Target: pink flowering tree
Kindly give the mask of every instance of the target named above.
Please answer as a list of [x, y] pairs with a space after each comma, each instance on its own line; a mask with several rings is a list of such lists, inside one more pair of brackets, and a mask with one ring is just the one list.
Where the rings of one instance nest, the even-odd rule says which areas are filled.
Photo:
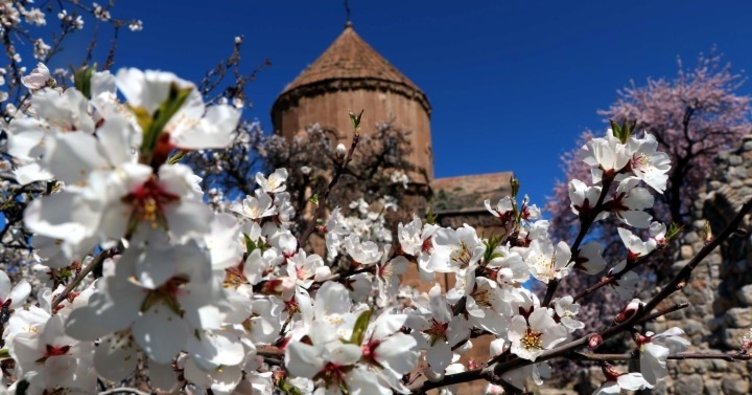
[[[662, 150], [669, 154], [672, 167], [665, 194], [658, 196], [653, 215], [667, 223], [684, 224], [690, 212], [692, 204], [712, 167], [713, 159], [722, 151], [732, 148], [741, 141], [741, 137], [752, 129], [750, 121], [750, 97], [738, 93], [738, 89], [745, 80], [742, 76], [733, 72], [729, 64], [722, 64], [720, 55], [699, 56], [696, 66], [687, 70], [679, 60], [677, 76], [673, 79], [649, 79], [644, 86], [631, 85], [618, 92], [620, 97], [608, 109], [598, 112], [607, 119], [619, 124], [625, 123], [632, 124], [637, 131], [652, 133]], [[552, 216], [553, 230], [560, 239], [567, 240], [575, 237], [577, 218], [567, 204], [570, 200], [567, 181], [557, 183], [546, 207]], [[566, 180], [585, 177], [589, 170], [577, 157], [579, 147], [561, 157]], [[586, 131], [580, 136], [578, 147], [593, 137], [593, 131]], [[615, 228], [603, 232], [615, 238]]]
[[[694, 69], [687, 69], [679, 61], [677, 77], [670, 79], [649, 79], [644, 86], [632, 85], [619, 91], [619, 98], [610, 108], [599, 113], [616, 124], [629, 126], [639, 133], [645, 132], [654, 136], [659, 148], [669, 155], [671, 166], [664, 193], [656, 196], [653, 208], [648, 210], [650, 215], [664, 223], [681, 225], [685, 224], [699, 192], [712, 168], [714, 158], [724, 150], [732, 148], [741, 141], [741, 137], [752, 129], [750, 121], [750, 98], [737, 92], [745, 78], [733, 72], [729, 65], [721, 62], [720, 55], [699, 56]], [[559, 240], [574, 240], [577, 236], [579, 217], [571, 206], [573, 195], [570, 180], [586, 178], [592, 170], [578, 157], [579, 147], [562, 156], [562, 162], [566, 181], [557, 182], [545, 209], [551, 214], [553, 235]], [[598, 223], [595, 230], [599, 236], [605, 256], [612, 266], [618, 262], [625, 252], [618, 230], [620, 220], [627, 218], [644, 222], [644, 218], [636, 218], [622, 207], [610, 207], [611, 216]], [[605, 302], [590, 304], [582, 310], [583, 320], [589, 327], [596, 324], [602, 315], [615, 313], [619, 305], [613, 294], [601, 291], [593, 294], [592, 298]], [[649, 288], [651, 283], [668, 275], [664, 272], [670, 265], [664, 260], [656, 260], [641, 269], [644, 283], [639, 289]], [[598, 280], [593, 278], [575, 277], [563, 284], [567, 290], [591, 286]], [[578, 147], [592, 139], [596, 133], [586, 130], [579, 138]], [[670, 257], [675, 246], [670, 245], [661, 253]]]

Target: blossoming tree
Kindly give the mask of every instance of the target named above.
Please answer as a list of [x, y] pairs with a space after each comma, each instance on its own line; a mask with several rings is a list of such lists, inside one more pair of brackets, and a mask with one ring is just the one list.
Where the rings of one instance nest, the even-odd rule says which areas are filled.
[[[655, 201], [642, 191], [640, 199], [633, 195], [624, 195], [621, 206], [611, 209], [613, 215], [595, 225], [607, 259], [614, 260], [625, 253], [618, 228], [623, 219], [640, 228], [647, 228], [649, 218], [646, 211], [664, 223], [686, 224], [694, 200], [705, 183], [715, 158], [720, 152], [733, 148], [752, 127], [750, 120], [750, 97], [739, 94], [738, 89], [745, 80], [741, 75], [734, 73], [729, 64], [723, 64], [720, 55], [712, 53], [708, 56], [700, 55], [694, 68], [686, 69], [680, 61], [675, 79], [648, 79], [645, 86], [632, 85], [619, 92], [619, 99], [608, 109], [599, 113], [619, 124], [625, 124], [639, 132], [645, 131], [653, 135], [659, 148], [668, 154], [672, 168], [667, 172], [666, 192], [655, 196]], [[573, 198], [570, 180], [582, 179], [590, 175], [591, 169], [578, 158], [579, 147], [562, 157], [566, 181], [557, 183], [545, 209], [551, 213], [552, 232], [557, 239], [572, 240], [577, 236], [580, 220], [568, 205]], [[606, 303], [593, 303], [583, 309], [583, 320], [589, 328], [597, 324], [602, 314], [615, 314], [618, 307], [609, 293], [596, 292], [591, 296]], [[640, 290], [655, 287], [654, 279], [664, 279], [671, 264], [665, 259], [657, 259], [642, 270]], [[567, 291], [590, 286], [600, 279], [594, 278], [571, 278], [563, 285]], [[585, 131], [580, 137], [579, 146], [594, 138], [592, 131]], [[675, 252], [676, 243], [663, 250], [663, 254], [670, 255]]]
[[[183, 160], [202, 178], [202, 184], [208, 192], [213, 204], [220, 204], [224, 200], [253, 193], [256, 186], [254, 175], [258, 170], [284, 168], [289, 169], [286, 180], [287, 190], [295, 206], [302, 207], [309, 201], [315, 205], [321, 194], [326, 190], [336, 164], [346, 157], [347, 149], [332, 131], [326, 130], [316, 123], [292, 140], [277, 135], [265, 135], [257, 122], [242, 122], [231, 146], [220, 150], [205, 150], [188, 153]], [[357, 149], [347, 167], [337, 181], [338, 188], [331, 190], [326, 199], [331, 206], [338, 207], [349, 227], [362, 229], [385, 240], [391, 240], [391, 230], [399, 220], [409, 220], [413, 213], [425, 213], [424, 202], [428, 194], [427, 188], [420, 189], [409, 182], [408, 173], [417, 174], [419, 170], [408, 160], [411, 149], [407, 131], [399, 130], [389, 123], [376, 124], [376, 131], [360, 136]], [[297, 229], [323, 225], [310, 216], [301, 215], [291, 218]], [[424, 200], [410, 198], [423, 196]]]
[[[358, 138], [333, 162], [332, 180], [318, 201], [291, 202], [287, 180], [298, 168], [256, 174], [254, 192], [238, 201], [209, 205], [195, 173], [179, 160], [184, 152], [228, 147], [232, 142], [242, 113], [232, 104], [207, 104], [195, 85], [167, 72], [122, 68], [115, 73], [94, 71], [77, 73], [75, 87], [57, 88], [48, 76], [29, 85], [31, 100], [6, 127], [15, 184], [50, 186], [30, 201], [22, 215], [38, 264], [31, 275], [9, 277], [0, 273], [2, 391], [15, 394], [96, 393], [116, 388], [123, 393], [191, 391], [218, 394], [357, 394], [422, 393], [437, 388], [451, 392], [456, 384], [485, 379], [491, 391], [522, 392], [530, 382], [542, 386], [555, 359], [579, 359], [602, 365], [607, 378], [596, 394], [650, 388], [667, 374], [666, 364], [675, 359], [706, 358], [749, 361], [751, 340], [734, 353], [689, 353], [680, 327], [656, 334], [645, 330], [646, 323], [685, 306], [661, 303], [687, 281], [700, 261], [734, 232], [752, 208], [752, 200], [746, 203], [728, 228], [711, 239], [679, 273], [646, 299], [635, 299], [635, 271], [678, 235], [651, 217], [654, 195], [666, 191], [670, 159], [650, 132], [639, 136], [620, 126], [582, 146], [580, 156], [590, 175], [568, 183], [579, 224], [578, 236], [571, 244], [553, 241], [538, 209], [514, 192], [486, 205], [505, 232], [481, 238], [472, 227], [444, 228], [417, 217], [397, 226], [395, 241], [375, 240], [343, 224], [343, 217], [326, 200], [358, 149]], [[584, 296], [607, 286], [623, 300], [619, 314], [602, 318], [599, 328], [584, 333], [578, 315]], [[609, 216], [619, 219], [619, 235], [627, 251], [618, 262], [605, 262], [591, 228]], [[402, 285], [400, 276], [413, 264], [431, 285], [435, 273], [445, 273], [456, 279], [451, 290], [435, 285], [425, 294]], [[472, 349], [474, 335], [493, 334], [489, 361], [470, 368], [458, 363], [458, 356]], [[557, 286], [564, 278], [598, 273], [612, 279], [574, 293], [562, 293]], [[607, 355], [598, 351], [603, 341], [622, 335], [634, 339], [631, 352]], [[312, 215], [325, 225], [293, 231], [290, 226], [297, 215]], [[304, 249], [313, 231], [322, 234], [327, 252]], [[614, 366], [614, 361], [637, 360], [634, 371]], [[529, 280], [542, 284], [546, 291], [537, 294], [524, 286]], [[359, 116], [351, 115], [356, 136], [360, 126]]]
[[[693, 201], [704, 184], [706, 176], [717, 154], [725, 150], [733, 148], [752, 127], [750, 120], [750, 97], [739, 94], [738, 89], [745, 80], [741, 75], [734, 73], [728, 64], [723, 64], [720, 55], [713, 53], [708, 56], [700, 55], [694, 68], [686, 70], [679, 60], [677, 76], [673, 79], [649, 79], [644, 86], [631, 85], [619, 92], [619, 99], [606, 110], [598, 112], [603, 116], [618, 123], [630, 123], [637, 131], [647, 131], [654, 136], [661, 149], [668, 154], [672, 165], [665, 193], [658, 196], [652, 213], [663, 222], [682, 224], [686, 222]], [[551, 213], [555, 232], [563, 239], [573, 238], [577, 230], [577, 217], [562, 202], [570, 201], [567, 182], [558, 182], [555, 187], [551, 198], [546, 207]], [[582, 165], [577, 155], [577, 148], [562, 157], [566, 180], [586, 177], [590, 169]], [[593, 133], [587, 130], [580, 137], [581, 144], [593, 137]], [[606, 232], [616, 236], [616, 230], [612, 228]]]

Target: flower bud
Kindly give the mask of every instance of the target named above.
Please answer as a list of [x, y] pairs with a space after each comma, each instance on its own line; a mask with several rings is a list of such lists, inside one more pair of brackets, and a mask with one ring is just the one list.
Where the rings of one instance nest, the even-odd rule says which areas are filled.
[[749, 353], [752, 349], [752, 329], [750, 329], [743, 337], [741, 343], [741, 348], [742, 352], [747, 353]]
[[615, 367], [609, 364], [604, 364], [606, 365], [602, 366], [602, 370], [607, 380], [611, 381], [615, 381], [621, 374], [615, 368]]
[[648, 332], [644, 335], [639, 333], [634, 333], [633, 335], [633, 339], [637, 345], [639, 347], [640, 347], [644, 344], [649, 343], [653, 334], [652, 332]]
[[627, 304], [627, 305], [621, 312], [617, 314], [614, 320], [617, 323], [621, 323], [627, 320], [634, 315], [643, 303], [638, 299], [634, 299]]
[[338, 156], [344, 156], [346, 153], [346, 148], [344, 144], [340, 143], [336, 146], [336, 147], [335, 151]]
[[476, 360], [471, 358], [468, 362], [468, 368], [471, 369], [476, 369], [481, 367], [482, 365], [483, 364]]
[[596, 349], [603, 343], [603, 339], [601, 335], [597, 334], [594, 334], [589, 337], [588, 342], [588, 348], [592, 350]]

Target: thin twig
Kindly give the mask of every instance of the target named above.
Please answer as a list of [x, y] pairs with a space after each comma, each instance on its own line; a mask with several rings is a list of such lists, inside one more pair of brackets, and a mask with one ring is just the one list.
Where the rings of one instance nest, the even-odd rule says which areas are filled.
[[[680, 285], [688, 279], [693, 269], [717, 247], [737, 230], [743, 219], [752, 209], [752, 199], [746, 202], [724, 230], [702, 248], [681, 270], [670, 283], [645, 305], [641, 307], [629, 318], [623, 322], [605, 329], [598, 333], [590, 333], [577, 339], [542, 353], [535, 361], [537, 363], [569, 355], [578, 348], [586, 346], [591, 336], [596, 335], [600, 336], [605, 340], [632, 328], [636, 324], [675, 311], [686, 306], [681, 304], [664, 309], [653, 314], [649, 313], [662, 301], [675, 291], [681, 288]], [[482, 379], [494, 382], [505, 372], [532, 364], [535, 362], [516, 357], [510, 360], [494, 363], [485, 368], [472, 370], [460, 373], [448, 375], [441, 380], [434, 382], [427, 382], [415, 387], [410, 387], [413, 393], [422, 394], [430, 389]], [[747, 356], [731, 357], [721, 356], [717, 354], [696, 354], [683, 353], [675, 355], [672, 359], [687, 359], [691, 356], [708, 359], [712, 355], [714, 359], [741, 360], [749, 360]], [[708, 355], [708, 357], [702, 357], [698, 355]]]
[[71, 292], [80, 284], [87, 275], [93, 271], [108, 258], [116, 254], [119, 248], [114, 248], [101, 251], [84, 269], [80, 271], [72, 281], [66, 286], [62, 292], [55, 297], [52, 303], [52, 307], [53, 309], [59, 305], [68, 295]]
[[[604, 202], [614, 179], [613, 175], [604, 174], [602, 182], [602, 189], [595, 206], [587, 212], [585, 218], [581, 218], [581, 225], [577, 236], [570, 249], [572, 253], [572, 260], [575, 261], [579, 254], [579, 248], [585, 237], [598, 216], [604, 209]], [[548, 284], [545, 295], [541, 304], [543, 307], [547, 307], [550, 303], [554, 296], [559, 284], [559, 279], [552, 279]]]
[[627, 265], [619, 272], [604, 276], [601, 280], [591, 286], [580, 292], [574, 296], [574, 302], [576, 302], [605, 286], [616, 282], [624, 275], [645, 262], [659, 250], [655, 249], [649, 253], [633, 261], [627, 263]]
[[327, 201], [330, 194], [344, 172], [347, 166], [352, 161], [353, 154], [360, 139], [360, 135], [356, 131], [353, 137], [351, 145], [345, 158], [338, 165], [332, 178], [325, 189], [323, 193], [319, 198], [317, 209], [308, 226], [305, 231], [301, 236], [299, 244], [301, 247], [306, 245], [308, 240], [315, 229], [318, 221], [323, 217], [326, 211]]
[[649, 315], [644, 317], [637, 321], [637, 324], [647, 322], [664, 315], [683, 309], [689, 306], [689, 303], [680, 303], [658, 311]]
[[[672, 355], [668, 355], [667, 359], [676, 360], [703, 359], [703, 360], [712, 359], [717, 359], [729, 361], [747, 361], [752, 360], [752, 354], [740, 353], [727, 353], [717, 352], [713, 353], [691, 352], [683, 352]], [[576, 352], [572, 354], [574, 358], [583, 360], [600, 361], [619, 361], [630, 360], [639, 358], [639, 353], [631, 352], [632, 353], [614, 354], [601, 354], [582, 352]]]
[[702, 260], [724, 241], [737, 231], [743, 219], [752, 209], [752, 199], [749, 199], [741, 208], [737, 214], [720, 234], [707, 243], [679, 272], [669, 283], [669, 284], [661, 289], [645, 306], [645, 312], [647, 313], [653, 310], [657, 305], [671, 294], [683, 286], [683, 285], [690, 277], [691, 273]]
[[119, 395], [123, 394], [123, 395], [127, 394], [138, 395], [150, 395], [150, 393], [139, 390], [135, 388], [125, 387], [119, 387], [121, 388], [116, 388], [100, 392], [99, 391], [99, 395]]

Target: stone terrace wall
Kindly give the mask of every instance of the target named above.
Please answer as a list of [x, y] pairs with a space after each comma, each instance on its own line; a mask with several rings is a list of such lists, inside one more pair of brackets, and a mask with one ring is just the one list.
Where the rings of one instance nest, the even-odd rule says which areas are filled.
[[[742, 336], [752, 327], [752, 236], [748, 233], [732, 236], [728, 243], [708, 256], [695, 270], [689, 283], [667, 301], [665, 306], [686, 302], [690, 304], [688, 308], [668, 315], [654, 325], [652, 329], [657, 332], [675, 326], [683, 328], [693, 344], [692, 349], [710, 351], [731, 351], [739, 349]], [[744, 202], [752, 196], [752, 134], [744, 138], [741, 148], [723, 153], [716, 160], [716, 168], [709, 178], [706, 189], [695, 202], [694, 222], [688, 224], [678, 258], [669, 270], [670, 275], [680, 270], [703, 245], [703, 229], [707, 219], [714, 234], [720, 232]], [[669, 363], [669, 370], [672, 377], [653, 390], [653, 394], [680, 394], [684, 395], [701, 394], [751, 394], [750, 379], [752, 362], [728, 362], [721, 360], [689, 360]], [[743, 226], [747, 230], [752, 229], [750, 218], [746, 217]]]

